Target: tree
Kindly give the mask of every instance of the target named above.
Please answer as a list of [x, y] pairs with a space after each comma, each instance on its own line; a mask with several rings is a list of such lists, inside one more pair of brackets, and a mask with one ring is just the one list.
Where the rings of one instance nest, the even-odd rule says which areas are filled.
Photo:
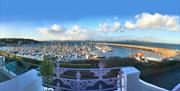
[[52, 82], [52, 77], [54, 69], [54, 65], [52, 61], [46, 59], [41, 63], [40, 68], [40, 75], [42, 76], [44, 83], [49, 84]]

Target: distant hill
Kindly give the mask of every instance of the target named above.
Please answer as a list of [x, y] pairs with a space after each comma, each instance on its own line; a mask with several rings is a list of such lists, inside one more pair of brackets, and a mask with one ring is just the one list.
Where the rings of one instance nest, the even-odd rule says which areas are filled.
[[16, 45], [29, 44], [38, 44], [39, 42], [39, 41], [31, 39], [15, 38], [0, 38], [0, 44], [1, 46], [6, 45]]

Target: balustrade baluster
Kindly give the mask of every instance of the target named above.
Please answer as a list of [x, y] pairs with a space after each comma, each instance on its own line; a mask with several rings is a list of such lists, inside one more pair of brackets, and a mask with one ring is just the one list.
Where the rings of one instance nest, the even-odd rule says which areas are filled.
[[78, 70], [76, 74], [77, 80], [77, 88], [76, 86], [77, 90], [78, 91], [80, 91], [80, 82], [81, 74]]
[[120, 68], [118, 75], [118, 79], [119, 83], [118, 84], [121, 90], [122, 91], [123, 91], [122, 79], [123, 75], [123, 72]]
[[60, 91], [61, 89], [60, 90], [60, 85], [59, 81], [56, 85], [56, 87], [55, 91]]
[[102, 80], [103, 78], [103, 71], [102, 71], [104, 66], [102, 62], [100, 62], [99, 65], [100, 69], [99, 67], [99, 74], [98, 74], [99, 76], [99, 80]]
[[102, 91], [102, 85], [100, 83], [99, 87], [99, 91]]

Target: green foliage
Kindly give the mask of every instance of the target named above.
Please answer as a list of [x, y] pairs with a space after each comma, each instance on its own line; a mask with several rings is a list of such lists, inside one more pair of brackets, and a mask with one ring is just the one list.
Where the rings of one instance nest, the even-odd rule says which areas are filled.
[[44, 60], [40, 66], [40, 73], [44, 76], [48, 76], [53, 74], [54, 66], [54, 64], [49, 60]]
[[40, 68], [39, 72], [40, 70], [40, 75], [41, 75], [43, 79], [46, 84], [50, 84], [52, 80], [52, 78], [51, 78], [53, 74], [54, 69], [54, 65], [52, 61], [46, 59], [41, 63]]
[[67, 63], [63, 63], [59, 66], [69, 68], [91, 68], [93, 66], [90, 64], [79, 64]]
[[140, 69], [141, 75], [141, 76], [146, 75], [148, 75], [158, 73], [167, 71], [175, 69], [180, 68], [180, 62], [176, 61], [168, 61], [164, 60], [163, 62], [157, 62], [153, 61], [148, 63], [144, 63], [134, 60], [136, 59], [128, 58], [122, 58], [116, 57], [112, 57], [110, 58], [105, 60], [105, 67], [121, 67], [128, 66], [132, 66], [138, 69], [139, 71]]
[[0, 38], [1, 43], [4, 43], [4, 45], [18, 45], [19, 42], [21, 42], [21, 44], [37, 44], [40, 42], [32, 39], [30, 39], [16, 38]]
[[7, 57], [6, 58], [6, 59], [19, 61], [28, 62], [33, 64], [40, 65], [41, 63], [41, 61], [33, 59], [27, 58], [22, 57], [18, 56], [8, 53], [1, 51], [0, 50], [0, 55]]

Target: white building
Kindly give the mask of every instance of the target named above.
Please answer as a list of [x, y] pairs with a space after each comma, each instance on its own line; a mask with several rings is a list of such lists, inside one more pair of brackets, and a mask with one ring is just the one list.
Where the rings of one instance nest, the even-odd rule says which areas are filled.
[[0, 83], [0, 91], [43, 91], [42, 86], [42, 82], [41, 78], [37, 75], [39, 73], [35, 70], [31, 70], [21, 75], [6, 81]]
[[5, 64], [5, 57], [4, 56], [0, 56], [0, 69], [2, 69]]
[[[6, 80], [8, 79], [4, 80], [6, 81], [0, 82], [0, 91], [43, 91], [42, 88], [42, 82], [41, 77], [40, 77], [37, 75], [38, 73], [39, 72], [33, 69], [27, 72], [22, 74], [23, 75], [17, 75], [14, 73], [6, 69], [5, 64], [5, 58], [4, 56], [0, 56], [0, 75], [5, 75], [11, 79]], [[4, 79], [2, 78], [0, 78], [0, 79]]]

